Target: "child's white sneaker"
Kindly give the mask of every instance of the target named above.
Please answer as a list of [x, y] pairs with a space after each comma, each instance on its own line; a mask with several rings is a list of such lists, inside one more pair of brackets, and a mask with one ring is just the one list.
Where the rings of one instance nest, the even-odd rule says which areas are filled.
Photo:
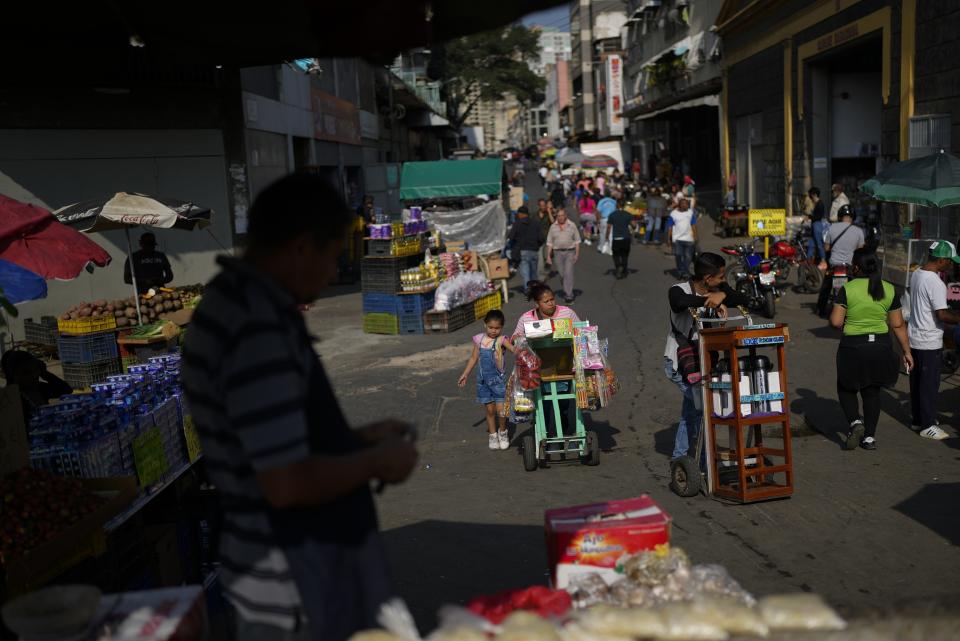
[[497, 434], [493, 433], [488, 435], [488, 444], [490, 450], [499, 450], [501, 449], [500, 445], [500, 441]]
[[507, 430], [499, 430], [498, 433], [499, 449], [504, 450], [508, 450], [510, 447], [510, 441], [509, 436]]

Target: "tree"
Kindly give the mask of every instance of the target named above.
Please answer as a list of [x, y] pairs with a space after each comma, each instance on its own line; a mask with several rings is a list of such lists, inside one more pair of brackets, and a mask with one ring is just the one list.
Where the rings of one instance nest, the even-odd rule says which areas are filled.
[[456, 129], [460, 128], [478, 101], [502, 99], [506, 94], [513, 94], [519, 102], [529, 105], [542, 102], [546, 80], [530, 69], [530, 63], [540, 57], [539, 34], [521, 25], [512, 25], [505, 28], [459, 38], [449, 42], [439, 49], [435, 48], [431, 68], [432, 75], [442, 80], [450, 122]]

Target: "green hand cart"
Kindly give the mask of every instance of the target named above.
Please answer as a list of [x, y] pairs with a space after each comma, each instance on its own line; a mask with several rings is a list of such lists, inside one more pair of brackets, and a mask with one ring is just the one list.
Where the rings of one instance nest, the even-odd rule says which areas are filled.
[[[585, 430], [581, 409], [576, 406], [576, 393], [573, 370], [573, 339], [555, 340], [551, 338], [529, 339], [528, 343], [541, 359], [541, 386], [534, 391], [534, 433], [523, 437], [521, 445], [525, 470], [532, 471], [551, 461], [566, 461], [577, 460], [586, 465], [594, 466], [599, 464], [600, 447], [597, 432]], [[573, 402], [575, 408], [574, 431], [572, 435], [564, 435], [560, 405], [561, 401]], [[548, 424], [549, 415], [554, 419]], [[553, 412], [547, 411], [548, 406]]]

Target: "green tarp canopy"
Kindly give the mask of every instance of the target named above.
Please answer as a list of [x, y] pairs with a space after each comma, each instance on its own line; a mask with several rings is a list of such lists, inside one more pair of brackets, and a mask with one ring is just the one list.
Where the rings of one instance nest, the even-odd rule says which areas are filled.
[[503, 166], [501, 159], [482, 159], [480, 160], [446, 160], [426, 162], [408, 162], [403, 164], [401, 177], [400, 194], [401, 200], [412, 200], [436, 198], [458, 198], [482, 195], [482, 194], [495, 195], [501, 192]]

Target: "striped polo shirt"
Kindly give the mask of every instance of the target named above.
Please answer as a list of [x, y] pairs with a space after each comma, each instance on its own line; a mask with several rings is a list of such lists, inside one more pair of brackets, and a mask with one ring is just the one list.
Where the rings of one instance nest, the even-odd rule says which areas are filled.
[[185, 394], [198, 431], [209, 476], [220, 492], [223, 517], [220, 545], [221, 581], [225, 595], [244, 620], [294, 630], [303, 621], [300, 597], [283, 549], [278, 545], [268, 517], [267, 505], [256, 479], [256, 473], [301, 461], [310, 455], [307, 414], [308, 377], [316, 357], [305, 324], [292, 296], [250, 265], [238, 259], [222, 257], [217, 260], [224, 270], [211, 281], [192, 317], [184, 348], [182, 378]]

